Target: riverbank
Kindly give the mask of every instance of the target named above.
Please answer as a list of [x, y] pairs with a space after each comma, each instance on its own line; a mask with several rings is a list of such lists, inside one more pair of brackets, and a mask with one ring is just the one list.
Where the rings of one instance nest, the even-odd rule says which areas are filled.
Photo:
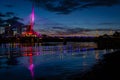
[[102, 57], [104, 58], [97, 63], [99, 64], [94, 65], [91, 70], [85, 73], [84, 75], [80, 76], [81, 74], [74, 75], [69, 78], [69, 80], [120, 80], [120, 74], [119, 76], [120, 68], [120, 61], [119, 63], [120, 59], [120, 50], [114, 52], [112, 53], [106, 54]]

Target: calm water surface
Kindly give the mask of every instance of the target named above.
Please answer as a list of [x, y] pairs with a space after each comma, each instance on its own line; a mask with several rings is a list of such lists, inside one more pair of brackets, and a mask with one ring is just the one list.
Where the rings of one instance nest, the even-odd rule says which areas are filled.
[[97, 46], [96, 44], [91, 42], [87, 43], [74, 43], [70, 42], [72, 43], [67, 43], [67, 45], [63, 45], [62, 43], [48, 43], [40, 44], [42, 43], [28, 44], [23, 44], [15, 43], [9, 44], [11, 43], [5, 44], [1, 44], [0, 47], [0, 80], [66, 80], [66, 78], [77, 73], [82, 73], [91, 68], [98, 60], [102, 58], [101, 56], [109, 52], [111, 52], [114, 50], [96, 50]]

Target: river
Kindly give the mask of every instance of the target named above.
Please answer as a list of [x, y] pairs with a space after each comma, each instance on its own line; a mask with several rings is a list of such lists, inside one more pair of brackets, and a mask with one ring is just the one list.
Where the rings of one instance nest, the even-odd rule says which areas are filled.
[[3, 80], [67, 80], [68, 77], [77, 73], [81, 73], [81, 74], [88, 70], [96, 63], [101, 59], [102, 59], [102, 55], [114, 51], [113, 49], [107, 50], [101, 50], [97, 49], [97, 44], [93, 42], [68, 42], [67, 45], [63, 45], [62, 43], [49, 42], [49, 43], [27, 43], [22, 44], [18, 43], [10, 43], [0, 44], [0, 79]]

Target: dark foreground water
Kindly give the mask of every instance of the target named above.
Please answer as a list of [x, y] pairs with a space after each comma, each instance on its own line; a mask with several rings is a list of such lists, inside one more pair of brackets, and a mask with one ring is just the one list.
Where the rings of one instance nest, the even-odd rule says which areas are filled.
[[48, 43], [40, 44], [42, 43], [28, 44], [21, 44], [17, 43], [11, 44], [1, 44], [0, 47], [0, 80], [66, 80], [68, 77], [77, 73], [83, 73], [87, 70], [91, 68], [98, 60], [102, 58], [101, 56], [106, 53], [114, 51], [112, 49], [110, 50], [100, 50], [96, 49], [97, 47], [97, 45], [96, 44], [91, 42], [87, 43], [74, 43], [70, 42], [72, 43], [67, 43], [67, 45], [63, 45], [62, 43]]

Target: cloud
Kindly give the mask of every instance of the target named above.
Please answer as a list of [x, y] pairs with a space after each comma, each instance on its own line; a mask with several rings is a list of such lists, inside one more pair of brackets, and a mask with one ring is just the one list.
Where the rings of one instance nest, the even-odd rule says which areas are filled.
[[22, 20], [22, 18], [15, 16], [12, 18], [15, 20]]
[[8, 17], [12, 16], [16, 13], [12, 12], [6, 12], [5, 16], [6, 15]]
[[90, 31], [90, 29], [80, 28], [70, 28], [72, 29], [67, 29], [66, 32], [70, 34], [80, 33]]
[[2, 26], [4, 22], [4, 21], [1, 17], [0, 19], [0, 26]]
[[85, 32], [94, 31], [91, 29], [79, 28], [72, 28], [64, 27], [66, 28], [62, 27], [53, 27], [50, 29], [48, 29], [56, 33], [57, 34], [79, 34], [77, 33], [82, 34]]
[[5, 17], [5, 14], [4, 14], [0, 12], [0, 17]]
[[103, 6], [107, 6], [107, 7], [115, 5], [120, 4], [120, 0], [28, 0], [30, 1], [36, 5], [38, 7], [43, 8], [49, 11], [55, 12], [61, 14], [68, 14], [78, 9], [83, 9], [91, 7]]
[[54, 29], [59, 29], [60, 30], [65, 29], [67, 28], [61, 27], [51, 27]]
[[60, 36], [64, 35], [62, 36], [67, 35], [78, 35], [76, 36], [87, 35], [96, 34], [96, 32], [99, 32], [101, 34], [105, 34], [102, 32], [106, 32], [107, 33], [111, 31], [117, 31], [115, 30], [120, 31], [120, 29], [112, 29], [108, 28], [110, 29], [104, 28], [92, 29], [80, 28], [76, 28], [78, 27], [72, 28], [66, 27], [62, 26], [64, 27], [52, 27], [50, 28], [49, 26], [49, 29], [44, 28], [46, 29], [39, 29], [39, 32], [42, 34], [53, 35], [51, 36], [58, 35], [62, 35]]
[[24, 24], [19, 21], [22, 20], [22, 18], [16, 16], [15, 17], [13, 12], [8, 12], [4, 13], [4, 14], [0, 12], [0, 26], [2, 26], [2, 27], [6, 25], [6, 24], [10, 24], [14, 27], [21, 25], [22, 25]]
[[112, 22], [106, 22], [98, 24], [99, 25], [120, 25], [120, 23]]
[[14, 16], [13, 17], [6, 20], [6, 22], [11, 23], [15, 23], [17, 21], [21, 20], [21, 18]]
[[3, 6], [10, 8], [15, 7], [11, 4], [6, 4]]
[[12, 27], [17, 27], [21, 25], [25, 25], [18, 20], [21, 20], [21, 18], [14, 16], [13, 17], [6, 20], [5, 21], [6, 23], [11, 24]]
[[85, 2], [87, 2], [80, 7], [83, 8], [94, 7], [99, 6], [109, 6], [107, 7], [115, 5], [120, 4], [120, 1], [118, 0], [80, 0]]
[[0, 17], [10, 17], [15, 15], [15, 13], [14, 12], [10, 12], [2, 13], [0, 11]]

